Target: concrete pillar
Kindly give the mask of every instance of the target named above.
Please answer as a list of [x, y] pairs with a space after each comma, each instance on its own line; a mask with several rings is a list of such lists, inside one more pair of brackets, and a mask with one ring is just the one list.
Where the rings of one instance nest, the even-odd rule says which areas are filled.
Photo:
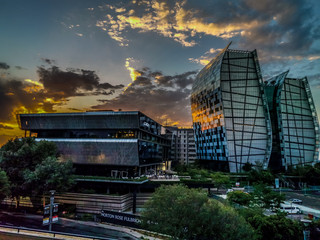
[[132, 198], [133, 198], [132, 213], [135, 214], [136, 212], [136, 189], [134, 189], [133, 192]]

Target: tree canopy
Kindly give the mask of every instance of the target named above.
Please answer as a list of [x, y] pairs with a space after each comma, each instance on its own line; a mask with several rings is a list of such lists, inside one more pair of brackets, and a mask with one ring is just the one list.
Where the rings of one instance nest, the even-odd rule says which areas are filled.
[[240, 214], [246, 219], [255, 230], [257, 240], [299, 240], [303, 239], [302, 232], [302, 225], [297, 221], [286, 218], [286, 213], [278, 213], [275, 215], [268, 216], [264, 215], [261, 209], [256, 208], [252, 209], [248, 208], [239, 209]]
[[195, 189], [190, 189], [181, 185], [173, 185], [171, 186], [162, 186], [156, 190], [151, 199], [145, 204], [145, 210], [142, 214], [143, 224], [147, 229], [158, 232], [170, 235], [175, 239], [214, 239], [218, 240], [227, 239], [231, 240], [240, 239], [252, 239], [253, 235], [253, 230], [250, 226], [232, 207], [224, 205], [218, 201], [208, 198], [205, 193]]
[[34, 138], [23, 138], [19, 139], [9, 140], [0, 150], [0, 166], [6, 173], [11, 184], [10, 183], [11, 196], [17, 198], [28, 196], [33, 196], [39, 194], [43, 194], [52, 189], [52, 188], [58, 191], [63, 191], [69, 188], [73, 183], [71, 175], [72, 171], [72, 164], [67, 162], [59, 162], [57, 158], [58, 154], [56, 145], [52, 142], [44, 141], [36, 142]]
[[231, 184], [229, 176], [224, 174], [220, 172], [215, 172], [210, 175], [210, 177], [211, 177], [214, 184], [217, 189], [222, 188], [220, 187], [225, 187]]
[[0, 169], [0, 202], [6, 197], [10, 194], [10, 183], [6, 174], [3, 170]]
[[274, 207], [279, 207], [281, 203], [285, 200], [285, 196], [284, 194], [280, 194], [277, 192], [275, 192], [265, 184], [256, 184], [258, 185], [254, 185], [254, 191], [250, 193], [246, 193], [239, 191], [234, 191], [227, 194], [227, 196], [228, 200], [232, 203], [236, 203], [244, 206], [255, 207], [267, 208]]

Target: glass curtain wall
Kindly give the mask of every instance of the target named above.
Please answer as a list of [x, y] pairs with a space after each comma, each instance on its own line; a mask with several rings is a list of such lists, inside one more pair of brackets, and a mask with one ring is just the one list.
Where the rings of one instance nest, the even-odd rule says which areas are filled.
[[254, 165], [260, 165], [264, 168], [267, 167], [271, 151], [272, 135], [270, 120], [267, 106], [262, 86], [262, 81], [259, 64], [257, 59], [256, 52], [229, 50], [228, 46], [203, 69], [198, 75], [193, 87], [191, 101], [192, 107], [192, 111], [198, 160], [212, 162], [217, 170], [226, 170], [232, 172], [241, 172], [242, 166], [246, 163], [250, 163]]
[[271, 162], [277, 162], [281, 164], [281, 168], [287, 169], [289, 166], [293, 166], [311, 164], [318, 160], [319, 144], [319, 126], [316, 112], [307, 78], [298, 79], [294, 78], [287, 78], [288, 71], [265, 82], [265, 90], [268, 91], [269, 107], [271, 103], [276, 109], [277, 117], [277, 128], [274, 135], [278, 134], [281, 156], [281, 162], [279, 156], [275, 159], [276, 155], [274, 153], [272, 156]]

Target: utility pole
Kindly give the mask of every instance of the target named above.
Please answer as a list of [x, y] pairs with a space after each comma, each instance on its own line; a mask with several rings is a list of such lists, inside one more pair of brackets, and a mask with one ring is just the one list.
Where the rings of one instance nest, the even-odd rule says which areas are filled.
[[50, 211], [49, 226], [49, 230], [51, 233], [52, 229], [52, 220], [53, 212], [54, 202], [54, 198], [55, 190], [50, 190]]

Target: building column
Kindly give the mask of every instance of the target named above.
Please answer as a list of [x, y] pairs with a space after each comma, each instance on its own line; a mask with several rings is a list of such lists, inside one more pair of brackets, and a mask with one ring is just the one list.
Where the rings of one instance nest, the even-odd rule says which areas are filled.
[[135, 214], [136, 212], [136, 194], [137, 196], [136, 192], [136, 188], [135, 187], [132, 194], [133, 202], [132, 209], [132, 213]]

